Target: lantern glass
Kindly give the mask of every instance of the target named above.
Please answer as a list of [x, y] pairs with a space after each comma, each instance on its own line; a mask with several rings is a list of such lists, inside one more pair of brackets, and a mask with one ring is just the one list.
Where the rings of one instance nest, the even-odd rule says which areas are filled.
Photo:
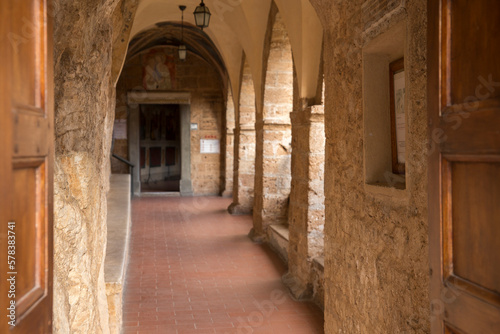
[[180, 45], [178, 50], [179, 54], [179, 59], [183, 61], [186, 59], [187, 55], [187, 49], [185, 45]]
[[196, 26], [203, 29], [208, 27], [210, 22], [211, 15], [210, 10], [206, 7], [204, 3], [202, 2], [196, 9], [194, 13]]

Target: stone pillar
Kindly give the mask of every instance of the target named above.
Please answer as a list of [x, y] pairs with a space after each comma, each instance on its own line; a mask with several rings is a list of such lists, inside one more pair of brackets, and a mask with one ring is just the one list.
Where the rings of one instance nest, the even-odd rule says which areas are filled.
[[258, 112], [256, 125], [257, 130], [255, 194], [254, 213], [254, 224], [253, 237], [255, 241], [266, 237], [269, 224], [286, 224], [291, 178], [291, 123], [289, 114], [293, 109], [293, 62], [291, 46], [286, 27], [281, 14], [277, 12], [273, 22], [269, 22], [272, 26], [272, 33], [265, 47], [268, 51], [262, 108], [262, 112]]
[[233, 184], [234, 162], [234, 141], [235, 119], [235, 111], [233, 97], [230, 90], [228, 91], [227, 101], [225, 117], [225, 122], [223, 142], [223, 159], [222, 163], [223, 167], [223, 171], [222, 187], [221, 196], [226, 197], [232, 197], [233, 191]]
[[225, 140], [226, 153], [225, 160], [224, 175], [223, 186], [223, 190], [221, 194], [222, 197], [233, 197], [233, 189], [234, 167], [234, 129], [227, 129]]
[[291, 124], [285, 119], [266, 119], [257, 121], [257, 140], [255, 184], [254, 221], [254, 227], [256, 236], [266, 236], [267, 227], [271, 224], [285, 224], [287, 220], [288, 200], [290, 192], [291, 182]]
[[290, 197], [289, 220], [289, 240], [290, 244], [289, 251], [289, 271], [284, 280], [296, 298], [300, 299], [312, 297], [311, 262], [316, 257], [323, 256], [324, 245], [323, 241], [325, 215], [324, 196], [325, 133], [324, 120], [324, 107], [320, 105], [307, 108], [300, 112], [291, 113], [293, 138], [292, 145], [292, 185]]
[[234, 153], [233, 202], [228, 209], [229, 213], [234, 214], [251, 214], [254, 200], [255, 155], [255, 145], [256, 141], [255, 130], [255, 91], [251, 71], [247, 62], [245, 62], [240, 95], [240, 101], [237, 116], [237, 121], [234, 136]]
[[235, 130], [235, 148], [234, 179], [234, 183], [233, 202], [228, 209], [231, 214], [250, 214], [252, 211], [252, 207], [254, 200], [255, 149], [255, 129], [252, 127], [245, 128], [237, 127]]

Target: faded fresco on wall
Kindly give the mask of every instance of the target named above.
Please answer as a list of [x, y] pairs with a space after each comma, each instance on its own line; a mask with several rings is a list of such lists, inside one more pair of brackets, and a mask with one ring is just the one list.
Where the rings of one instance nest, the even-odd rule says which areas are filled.
[[170, 90], [175, 89], [176, 84], [175, 77], [176, 79], [175, 60], [172, 56], [167, 54], [162, 50], [155, 49], [143, 56], [143, 87], [147, 90]]

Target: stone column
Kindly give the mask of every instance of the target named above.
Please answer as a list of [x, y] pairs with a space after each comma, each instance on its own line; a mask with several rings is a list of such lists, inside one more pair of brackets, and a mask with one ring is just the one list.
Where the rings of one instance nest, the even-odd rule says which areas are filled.
[[290, 197], [289, 218], [289, 240], [290, 244], [289, 251], [289, 272], [283, 279], [297, 299], [307, 298], [312, 295], [311, 262], [316, 257], [323, 256], [324, 246], [323, 242], [324, 238], [323, 234], [325, 217], [324, 194], [325, 131], [324, 124], [324, 107], [319, 105], [306, 108], [300, 112], [291, 113], [293, 138], [292, 145], [292, 184]]
[[224, 140], [223, 162], [222, 160], [223, 170], [222, 188], [221, 195], [223, 197], [232, 197], [233, 191], [233, 184], [234, 162], [234, 141], [235, 119], [235, 111], [233, 97], [229, 89], [227, 100], [225, 119], [224, 135], [223, 142]]
[[254, 215], [254, 223], [253, 238], [256, 242], [267, 236], [267, 227], [272, 224], [285, 224], [287, 220], [287, 214], [291, 180], [291, 123], [289, 114], [293, 109], [293, 60], [291, 46], [286, 27], [282, 15], [277, 11], [272, 27], [272, 33], [265, 46], [268, 51], [262, 106], [262, 111], [258, 110], [256, 125], [257, 129], [256, 168]]
[[255, 164], [255, 129], [252, 127], [237, 127], [235, 130], [235, 144], [234, 183], [233, 202], [228, 209], [229, 213], [234, 214], [251, 214], [254, 200], [254, 186]]
[[223, 186], [223, 190], [221, 194], [222, 197], [232, 197], [233, 191], [234, 164], [234, 129], [227, 129], [225, 140], [226, 153], [225, 157], [225, 161]]
[[257, 121], [257, 147], [255, 187], [254, 218], [254, 227], [256, 236], [262, 237], [266, 235], [268, 226], [272, 224], [285, 224], [287, 220], [288, 200], [290, 192], [291, 180], [290, 170], [291, 170], [291, 123], [285, 119], [264, 119]]
[[229, 213], [234, 214], [251, 214], [254, 200], [255, 155], [255, 145], [256, 141], [255, 130], [255, 91], [251, 71], [247, 62], [245, 62], [241, 87], [239, 107], [237, 111], [237, 121], [234, 136], [234, 153], [233, 202], [228, 209]]

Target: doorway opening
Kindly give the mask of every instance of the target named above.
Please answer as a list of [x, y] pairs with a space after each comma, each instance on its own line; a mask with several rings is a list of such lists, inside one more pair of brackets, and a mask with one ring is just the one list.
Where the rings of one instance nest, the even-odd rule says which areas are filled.
[[180, 192], [181, 170], [181, 139], [180, 106], [177, 104], [140, 104], [140, 126], [139, 130], [140, 142], [140, 172], [141, 192], [145, 193], [164, 192]]

